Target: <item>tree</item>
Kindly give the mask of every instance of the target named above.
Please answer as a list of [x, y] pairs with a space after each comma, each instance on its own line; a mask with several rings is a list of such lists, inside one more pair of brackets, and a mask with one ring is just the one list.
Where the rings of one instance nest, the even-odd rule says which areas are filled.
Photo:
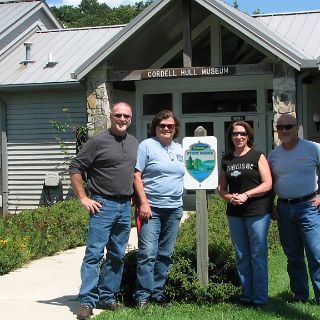
[[109, 25], [120, 24], [125, 24], [132, 20], [137, 15], [153, 2], [151, 1], [144, 2], [142, 1], [138, 2], [133, 5], [122, 5], [115, 8], [110, 8], [106, 3], [100, 3], [96, 0], [82, 0], [78, 6], [73, 6], [67, 5], [59, 7], [53, 7], [51, 8], [56, 17], [60, 20], [63, 25], [70, 28], [75, 27], [85, 27]]

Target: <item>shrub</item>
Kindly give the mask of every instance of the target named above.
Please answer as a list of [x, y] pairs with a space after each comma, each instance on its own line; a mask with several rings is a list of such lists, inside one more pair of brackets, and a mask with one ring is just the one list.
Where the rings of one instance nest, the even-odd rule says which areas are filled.
[[[166, 293], [170, 299], [181, 302], [198, 303], [209, 303], [228, 300], [236, 295], [240, 293], [239, 281], [235, 266], [235, 257], [234, 252], [230, 238], [226, 214], [226, 202], [217, 196], [214, 196], [209, 199], [208, 206], [208, 247], [209, 263], [208, 268], [209, 282], [209, 286], [201, 286], [198, 281], [197, 276], [196, 227], [196, 214], [190, 213], [189, 218], [181, 225], [173, 257], [174, 262], [171, 270], [169, 274], [165, 289]], [[130, 251], [125, 258], [125, 265], [121, 287], [120, 296], [125, 304], [133, 304], [133, 294], [135, 290], [136, 272], [136, 251]], [[270, 228], [269, 239], [270, 255], [279, 245], [278, 234], [276, 223], [272, 222]]]
[[208, 202], [208, 251], [209, 261], [208, 268], [209, 286], [202, 286], [198, 283], [197, 274], [196, 229], [196, 214], [190, 214], [186, 222], [181, 226], [174, 254], [174, 263], [168, 277], [166, 288], [167, 295], [172, 299], [185, 302], [199, 302], [199, 303], [223, 301], [228, 299], [239, 292], [239, 284], [237, 274], [235, 268], [235, 260], [232, 246], [229, 235], [227, 221], [225, 213], [226, 205], [222, 199], [216, 196], [212, 196]]
[[87, 225], [88, 213], [76, 199], [71, 200], [60, 202], [50, 207], [42, 207], [32, 210], [25, 210], [16, 215], [6, 216], [0, 220], [0, 248], [2, 249], [0, 253], [0, 275], [7, 273], [21, 266], [25, 263], [33, 259], [55, 254], [56, 252], [86, 244]]
[[[189, 218], [182, 224], [177, 241], [173, 258], [174, 262], [171, 270], [168, 276], [168, 280], [165, 289], [168, 296], [173, 300], [187, 302], [202, 302], [200, 303], [226, 300], [238, 292], [239, 288], [235, 287], [238, 283], [233, 256], [230, 252], [232, 248], [229, 238], [225, 215], [225, 203], [220, 199], [216, 197], [209, 201], [209, 208], [208, 212], [209, 220], [208, 227], [209, 249], [209, 274], [210, 282], [207, 287], [199, 285], [197, 278], [196, 266], [197, 262], [196, 253], [196, 218], [195, 214], [191, 214]], [[133, 304], [132, 297], [135, 289], [136, 273], [136, 251], [130, 251], [125, 258], [125, 265], [122, 282], [120, 295], [125, 303], [129, 304]]]

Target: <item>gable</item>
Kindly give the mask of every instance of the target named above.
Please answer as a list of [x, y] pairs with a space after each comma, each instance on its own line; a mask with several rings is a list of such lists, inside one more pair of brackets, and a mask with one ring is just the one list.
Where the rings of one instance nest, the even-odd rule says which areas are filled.
[[32, 1], [2, 1], [0, 3], [0, 50], [12, 42], [25, 30], [29, 28], [36, 23], [41, 24], [44, 29], [53, 29], [62, 28], [62, 26], [56, 17], [52, 13], [46, 3], [38, 0]]
[[[182, 0], [156, 0], [127, 25], [123, 30], [107, 43], [75, 71], [75, 78], [80, 79], [83, 77], [100, 63], [105, 60], [111, 62], [112, 68], [117, 68], [121, 65], [122, 69], [132, 68], [133, 64], [136, 68], [146, 68], [153, 64], [156, 55], [164, 54], [171, 47], [182, 39], [183, 17]], [[240, 34], [242, 38], [272, 55], [279, 58], [298, 70], [308, 67], [314, 68], [317, 67], [316, 61], [309, 53], [302, 50], [286, 40], [282, 35], [272, 30], [260, 21], [236, 9], [220, 0], [192, 0], [191, 19], [191, 29], [195, 28], [202, 21], [211, 15], [215, 16], [218, 20], [228, 28]]]

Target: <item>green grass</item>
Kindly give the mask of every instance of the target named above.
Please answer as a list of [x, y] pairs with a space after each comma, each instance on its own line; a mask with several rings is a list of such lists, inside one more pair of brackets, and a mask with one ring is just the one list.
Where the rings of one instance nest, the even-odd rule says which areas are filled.
[[286, 260], [281, 250], [271, 255], [269, 262], [269, 301], [266, 306], [258, 308], [252, 308], [240, 306], [229, 303], [222, 303], [210, 305], [182, 304], [173, 304], [173, 306], [165, 309], [157, 306], [152, 306], [146, 310], [139, 310], [132, 308], [117, 312], [105, 311], [93, 319], [102, 320], [149, 320], [151, 319], [160, 320], [227, 320], [231, 319], [244, 320], [288, 319], [293, 320], [320, 320], [320, 306], [313, 304], [312, 299], [308, 304], [294, 303], [289, 303], [291, 296], [289, 289], [289, 282], [286, 270]]

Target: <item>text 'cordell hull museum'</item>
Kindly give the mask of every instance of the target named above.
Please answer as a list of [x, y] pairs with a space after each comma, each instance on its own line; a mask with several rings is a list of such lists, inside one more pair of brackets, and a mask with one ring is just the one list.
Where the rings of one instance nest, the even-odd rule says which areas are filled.
[[240, 118], [248, 121], [254, 128], [257, 148], [267, 153], [272, 149], [274, 142], [273, 125], [281, 113], [295, 113], [301, 126], [300, 135], [306, 138], [320, 143], [320, 71], [320, 11], [273, 14], [250, 16], [219, 0], [156, 0], [139, 15], [127, 25], [72, 29], [64, 29], [43, 1], [2, 1], [0, 3], [0, 110], [2, 138], [1, 143], [1, 165], [0, 190], [2, 210], [4, 214], [38, 206], [44, 203], [44, 178], [48, 172], [57, 172], [62, 178], [63, 198], [67, 197], [71, 191], [64, 164], [65, 159], [56, 136], [65, 140], [65, 146], [72, 156], [76, 151], [74, 132], [54, 131], [52, 123], [71, 123], [87, 126], [91, 134], [104, 128], [108, 123], [110, 105], [122, 99], [133, 105], [134, 119], [130, 130], [140, 141], [148, 136], [148, 128], [154, 114], [165, 107], [174, 111], [181, 123], [181, 139], [186, 136], [193, 136], [195, 128], [201, 125], [218, 140], [218, 161], [225, 151], [224, 133], [230, 122]]

